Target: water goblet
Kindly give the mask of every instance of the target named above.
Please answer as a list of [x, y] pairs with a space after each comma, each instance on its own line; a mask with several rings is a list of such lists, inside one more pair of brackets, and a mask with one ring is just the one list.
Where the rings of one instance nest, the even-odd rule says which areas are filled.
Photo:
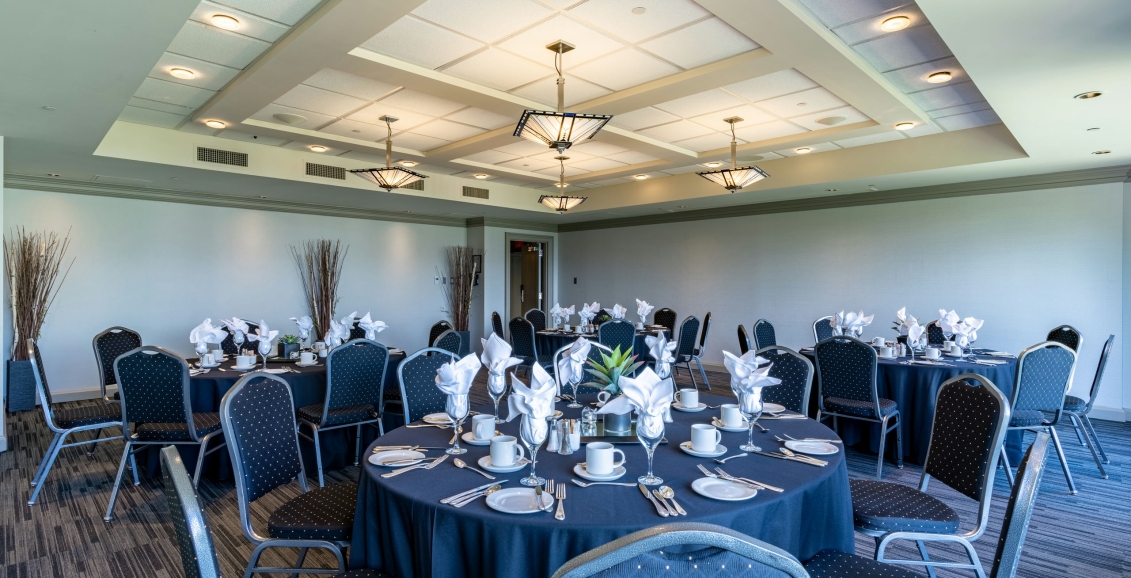
[[763, 403], [761, 397], [761, 388], [755, 388], [753, 392], [749, 393], [744, 393], [739, 396], [739, 400], [740, 410], [743, 416], [747, 419], [749, 424], [748, 437], [748, 442], [740, 447], [741, 450], [747, 452], [762, 452], [761, 448], [754, 444], [754, 428], [763, 411]]
[[547, 419], [540, 419], [524, 414], [521, 418], [519, 439], [526, 448], [530, 456], [531, 464], [530, 475], [519, 480], [522, 485], [530, 487], [540, 486], [545, 483], [545, 479], [537, 476], [536, 471], [537, 452], [541, 445], [547, 438], [549, 425]]
[[195, 345], [195, 350], [198, 354], [198, 366], [203, 368], [204, 364], [204, 356], [208, 351], [208, 344], [202, 341]]
[[580, 376], [574, 376], [570, 378], [570, 383], [572, 390], [572, 397], [571, 402], [566, 407], [574, 409], [584, 407], [578, 401], [577, 389], [579, 385], [580, 381]]
[[647, 474], [638, 478], [638, 482], [647, 486], [663, 484], [663, 479], [653, 474], [653, 465], [654, 451], [664, 437], [664, 422], [662, 416], [639, 415], [637, 421], [637, 437], [646, 450], [648, 463]]
[[232, 341], [236, 348], [236, 355], [242, 355], [242, 346], [245, 342], [245, 334], [241, 331], [237, 330], [232, 333]]
[[459, 455], [467, 452], [466, 448], [461, 448], [459, 444], [463, 421], [469, 413], [469, 396], [466, 394], [448, 394], [445, 406], [445, 411], [447, 415], [452, 421], [455, 433], [453, 437], [453, 445], [445, 451], [451, 455]]
[[499, 424], [505, 421], [499, 417], [499, 403], [506, 393], [508, 387], [504, 373], [496, 374], [492, 372], [488, 374], [488, 394], [494, 405], [495, 424]]

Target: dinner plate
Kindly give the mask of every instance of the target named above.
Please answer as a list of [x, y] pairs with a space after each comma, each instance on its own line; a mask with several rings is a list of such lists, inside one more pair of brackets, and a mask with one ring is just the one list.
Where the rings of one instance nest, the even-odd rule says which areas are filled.
[[446, 413], [440, 412], [426, 415], [422, 418], [425, 423], [440, 425], [448, 425], [452, 423], [452, 421]]
[[551, 511], [555, 501], [554, 496], [546, 491], [541, 494], [541, 504], [537, 504], [537, 496], [534, 488], [507, 488], [492, 493], [487, 496], [486, 503], [488, 507], [500, 512], [512, 514], [528, 514]]
[[708, 458], [715, 458], [723, 455], [729, 450], [721, 444], [717, 444], [714, 452], [700, 452], [693, 449], [690, 440], [681, 443], [679, 447], [686, 453], [697, 457]]
[[763, 404], [763, 412], [773, 414], [781, 413], [787, 410], [785, 407], [779, 404], [767, 402]]
[[466, 432], [460, 437], [465, 443], [476, 446], [483, 446], [490, 445], [492, 439], [479, 439], [474, 436], [474, 432]]
[[397, 463], [395, 467], [408, 466], [413, 465], [422, 461], [426, 458], [425, 454], [416, 451], [406, 450], [388, 450], [370, 455], [368, 459], [370, 463], [380, 466], [389, 467], [395, 466], [386, 466], [387, 463], [394, 462], [405, 462], [403, 463]]
[[588, 473], [584, 461], [575, 465], [573, 469], [574, 473], [587, 480], [594, 481], [612, 481], [620, 478], [626, 473], [626, 469], [623, 465], [615, 467], [610, 474], [602, 475]]
[[698, 412], [704, 410], [707, 406], [703, 403], [699, 403], [697, 407], [691, 408], [685, 407], [677, 403], [673, 403], [671, 406], [673, 409], [684, 412]]
[[477, 463], [484, 469], [490, 472], [497, 473], [509, 473], [518, 471], [525, 467], [529, 462], [525, 462], [521, 459], [517, 460], [513, 466], [500, 467], [492, 466], [491, 463], [490, 456], [488, 455], [479, 459]]
[[835, 454], [839, 451], [836, 445], [824, 442], [820, 442], [797, 440], [791, 440], [784, 443], [785, 447], [796, 452], [811, 455], [828, 455]]
[[749, 428], [749, 424], [748, 420], [743, 419], [743, 425], [738, 427], [732, 426], [727, 426], [719, 419], [717, 418], [712, 420], [712, 424], [718, 429], [724, 431], [734, 433], [742, 432], [743, 433], [747, 432]]
[[751, 487], [716, 478], [707, 477], [696, 479], [692, 484], [692, 489], [700, 495], [713, 499], [727, 501], [741, 501], [751, 499], [757, 495], [757, 490]]

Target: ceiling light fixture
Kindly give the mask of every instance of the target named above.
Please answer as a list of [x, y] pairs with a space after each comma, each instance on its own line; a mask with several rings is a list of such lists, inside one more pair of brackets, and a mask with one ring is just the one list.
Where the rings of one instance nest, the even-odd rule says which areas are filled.
[[909, 130], [915, 127], [915, 124], [912, 122], [903, 122], [901, 123], [897, 123], [894, 127], [896, 130], [903, 131]]
[[173, 68], [168, 71], [170, 75], [176, 78], [188, 80], [195, 78], [195, 73], [190, 70], [182, 68]]
[[216, 14], [211, 17], [211, 23], [215, 26], [227, 30], [236, 30], [240, 28], [241, 24], [237, 19], [231, 16], [223, 14]]
[[[574, 208], [587, 200], [587, 197], [570, 196], [563, 194], [557, 195], [544, 195], [539, 198], [540, 203], [562, 214], [569, 210]], [[561, 190], [564, 189], [569, 185], [564, 181], [564, 161], [570, 158], [560, 155], [554, 158], [559, 161], [561, 167], [559, 179], [559, 182], [554, 184]]]
[[1098, 150], [1100, 151], [1095, 151], [1091, 154], [1096, 155], [1104, 155], [1109, 154], [1112, 152], [1109, 150]]
[[739, 116], [722, 119], [729, 124], [732, 133], [731, 152], [731, 168], [705, 172], [697, 172], [698, 175], [724, 187], [732, 193], [770, 176], [757, 166], [751, 166], [737, 167], [737, 143], [734, 131], [735, 123], [744, 121]]
[[277, 113], [272, 115], [274, 119], [278, 120], [289, 125], [296, 125], [307, 121], [308, 119], [301, 115], [289, 113]]
[[226, 124], [224, 122], [217, 120], [206, 120], [204, 124], [209, 127], [215, 129], [222, 129], [226, 128]]
[[414, 161], [405, 160], [398, 163], [401, 165], [410, 168], [414, 167], [418, 165], [418, 163]]
[[884, 20], [879, 27], [886, 32], [892, 32], [904, 29], [910, 24], [910, 18], [906, 16], [897, 16]]
[[636, 174], [638, 175], [633, 175], [633, 178], [637, 180], [644, 180], [650, 177], [646, 174]]
[[646, 13], [647, 12], [647, 8], [643, 7], [636, 7], [631, 10], [631, 12], [636, 15], [641, 15]]
[[575, 142], [579, 142], [590, 138], [600, 131], [613, 116], [564, 112], [564, 92], [565, 80], [563, 74], [562, 54], [574, 50], [574, 46], [559, 39], [545, 47], [555, 53], [555, 68], [558, 74], [557, 83], [557, 112], [541, 111], [528, 109], [523, 112], [514, 132], [514, 136], [519, 136], [533, 141], [542, 143], [561, 154]]
[[389, 191], [395, 188], [402, 187], [427, 177], [413, 171], [398, 167], [392, 166], [392, 153], [391, 122], [397, 122], [397, 118], [384, 115], [378, 119], [385, 122], [387, 128], [386, 151], [386, 166], [383, 168], [361, 169], [350, 170], [350, 172], [375, 184]]
[[942, 71], [931, 74], [927, 77], [927, 82], [934, 84], [944, 83], [950, 81], [952, 78], [952, 73], [948, 71]]
[[482, 180], [483, 180], [487, 179], [489, 175], [480, 173], [473, 175], [475, 179]]
[[705, 166], [709, 168], [715, 168], [720, 167], [722, 163], [721, 162], [713, 161], [714, 162], [709, 162], [705, 163]]
[[812, 150], [812, 149], [808, 147], [803, 147], [801, 148], [797, 148], [794, 152], [798, 154], [807, 154], [813, 151]]
[[314, 145], [309, 147], [311, 151], [315, 152], [320, 153], [324, 152], [328, 150], [327, 147], [319, 145]]
[[1078, 94], [1073, 97], [1079, 99], [1090, 99], [1098, 97], [1102, 95], [1103, 93], [1099, 91], [1091, 91]]

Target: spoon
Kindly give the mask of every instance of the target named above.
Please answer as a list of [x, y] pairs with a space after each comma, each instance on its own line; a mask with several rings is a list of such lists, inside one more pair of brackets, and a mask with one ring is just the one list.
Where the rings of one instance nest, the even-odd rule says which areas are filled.
[[658, 490], [661, 496], [671, 501], [680, 515], [687, 515], [687, 513], [676, 501], [674, 497], [675, 494], [673, 489], [668, 486], [660, 486]]
[[780, 448], [780, 452], [785, 455], [797, 460], [809, 462], [814, 462], [817, 461], [808, 456], [802, 455], [798, 455], [784, 446]]
[[466, 505], [481, 497], [489, 495], [501, 489], [501, 484], [496, 484], [483, 491], [474, 493], [464, 498], [457, 502], [451, 502], [450, 505], [458, 508]]
[[714, 461], [722, 464], [729, 460], [748, 456], [749, 454], [745, 453], [741, 453], [721, 459], [715, 459]]
[[473, 467], [469, 466], [462, 459], [456, 458], [453, 461], [453, 463], [457, 468], [466, 469], [473, 471], [482, 475], [488, 479], [494, 480], [495, 477]]

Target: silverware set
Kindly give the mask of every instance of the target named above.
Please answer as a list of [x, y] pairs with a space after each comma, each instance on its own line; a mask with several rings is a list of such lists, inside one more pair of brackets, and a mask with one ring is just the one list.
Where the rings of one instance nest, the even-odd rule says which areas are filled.
[[716, 467], [713, 473], [701, 464], [697, 466], [702, 473], [707, 476], [712, 478], [721, 479], [757, 490], [767, 490], [777, 492], [785, 492], [782, 488], [759, 482], [748, 478], [740, 477], [736, 477], [728, 474], [720, 468]]
[[422, 463], [395, 470], [381, 475], [382, 478], [389, 478], [417, 469], [432, 469], [446, 460], [449, 456], [446, 454], [438, 458], [431, 462], [426, 464]]
[[440, 500], [440, 503], [447, 504], [461, 500], [475, 493], [484, 491], [493, 486], [498, 486], [507, 483], [509, 480], [501, 480], [503, 481], [494, 482], [482, 485], [456, 494]]
[[447, 499], [449, 505], [459, 508], [477, 500], [478, 498], [487, 496], [501, 489], [501, 484], [506, 483], [507, 479], [503, 481], [480, 487], [457, 495]]
[[769, 457], [797, 462], [820, 467], [826, 466], [828, 462], [807, 456], [796, 454], [783, 447], [782, 452], [789, 452], [788, 454], [784, 453], [767, 452], [759, 451], [753, 453]]
[[593, 486], [600, 485], [604, 485], [628, 487], [634, 487], [638, 484], [632, 483], [610, 482], [583, 482], [576, 479], [571, 479], [571, 482], [578, 486], [583, 488]]
[[[543, 485], [535, 486], [535, 490], [536, 502], [540, 510], [548, 511], [553, 507], [552, 503], [545, 506], [542, 505], [544, 501], [542, 496], [545, 492], [553, 496], [556, 494], [556, 485], [553, 479], [547, 479]], [[562, 511], [560, 519], [564, 519], [564, 511]]]
[[783, 434], [786, 439], [783, 439], [775, 435], [775, 438], [782, 442], [789, 441], [811, 442], [815, 442], [832, 443], [840, 444], [843, 442], [839, 440], [820, 438], [800, 438], [802, 439], [794, 438], [787, 434]]
[[688, 515], [676, 501], [674, 497], [674, 490], [668, 486], [660, 486], [658, 489], [652, 490], [652, 494], [664, 505], [668, 512], [669, 516]]
[[667, 517], [671, 515], [665, 504], [663, 505], [656, 499], [644, 484], [638, 482], [637, 486], [646, 498], [652, 502], [656, 509], [658, 514], [662, 517]]

